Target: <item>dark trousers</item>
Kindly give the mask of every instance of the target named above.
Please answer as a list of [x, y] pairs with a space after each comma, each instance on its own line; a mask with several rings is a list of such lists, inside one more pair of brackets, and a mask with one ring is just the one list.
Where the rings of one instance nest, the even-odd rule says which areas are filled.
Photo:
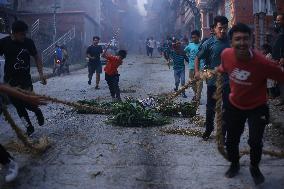
[[[32, 126], [32, 124], [29, 117], [27, 110], [34, 112], [37, 115], [42, 113], [39, 107], [34, 105], [31, 105], [17, 98], [11, 97], [10, 98], [11, 103], [15, 106], [13, 107], [15, 107], [18, 114], [20, 118], [24, 117], [24, 119], [28, 122], [29, 126]], [[32, 86], [28, 87], [21, 87], [22, 89], [32, 91]]]
[[227, 131], [227, 136], [226, 145], [228, 156], [230, 162], [239, 162], [239, 146], [240, 138], [244, 130], [246, 120], [248, 121], [249, 131], [249, 136], [248, 143], [250, 147], [250, 156], [251, 164], [257, 167], [261, 159], [263, 145], [262, 140], [265, 126], [268, 122], [269, 118], [269, 109], [266, 104], [250, 110], [241, 110], [235, 107], [229, 103], [225, 108], [224, 116], [225, 124]]
[[101, 74], [102, 72], [102, 66], [100, 61], [96, 62], [89, 62], [88, 65], [88, 78], [91, 82], [94, 73], [97, 72], [95, 73]]
[[146, 45], [146, 51], [148, 57], [150, 54], [150, 50], [149, 46]]
[[169, 60], [169, 52], [168, 51], [164, 51], [163, 55], [164, 53], [164, 57], [168, 62]]
[[115, 98], [120, 98], [120, 94], [119, 81], [119, 76], [121, 75], [117, 74], [112, 76], [107, 74], [105, 74], [105, 80], [106, 80], [109, 87], [110, 92], [112, 97]]
[[153, 51], [154, 49], [150, 47], [149, 48], [149, 55], [147, 55], [152, 57], [153, 53]]
[[0, 164], [4, 165], [10, 163], [10, 158], [12, 158], [10, 154], [6, 151], [4, 147], [0, 144]]
[[[216, 90], [216, 86], [207, 86], [207, 96], [206, 113], [206, 122], [205, 120], [206, 131], [211, 132], [214, 130], [214, 122], [215, 114], [216, 100], [214, 97], [215, 92]], [[223, 90], [222, 96], [223, 104], [223, 108], [227, 103], [228, 105], [228, 101], [230, 90], [230, 89], [229, 85], [224, 85]], [[223, 133], [225, 136], [225, 127], [223, 127]]]

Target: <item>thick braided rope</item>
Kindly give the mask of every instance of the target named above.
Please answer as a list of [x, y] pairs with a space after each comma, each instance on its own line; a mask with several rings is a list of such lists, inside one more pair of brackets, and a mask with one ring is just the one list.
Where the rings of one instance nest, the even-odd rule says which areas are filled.
[[63, 104], [68, 106], [73, 107], [79, 110], [83, 110], [90, 111], [93, 113], [98, 114], [109, 114], [111, 111], [108, 109], [99, 108], [91, 106], [89, 106], [73, 102], [72, 102], [61, 100], [51, 97], [43, 95], [38, 95], [36, 96], [40, 96], [46, 99], [47, 100], [52, 102], [55, 103]]
[[[177, 91], [174, 93], [170, 94], [168, 98], [158, 107], [161, 108], [165, 106], [169, 103], [171, 102], [177, 97], [185, 91], [185, 90], [194, 85], [196, 85], [196, 83], [200, 80], [198, 79], [192, 79], [194, 80], [190, 80], [183, 86]], [[212, 77], [215, 73], [215, 71], [210, 70], [206, 70], [202, 72], [201, 75], [200, 79], [203, 81], [204, 79], [208, 79]]]
[[196, 87], [195, 85], [196, 89], [195, 100], [194, 102], [196, 107], [198, 108], [200, 104], [201, 96], [202, 87], [201, 87], [199, 82], [203, 82], [203, 79], [200, 80], [195, 82], [197, 83], [195, 83]]
[[222, 118], [222, 100], [223, 78], [221, 74], [219, 73], [217, 74], [216, 85], [216, 93], [215, 91], [216, 105], [215, 109], [216, 111], [216, 121], [217, 125], [216, 134], [216, 139], [217, 147], [219, 152], [224, 158], [228, 160], [227, 154], [224, 148], [224, 144], [222, 130], [223, 119]]
[[18, 138], [21, 140], [24, 145], [30, 149], [32, 153], [41, 153], [46, 150], [49, 145], [47, 138], [45, 139], [40, 140], [38, 144], [34, 144], [22, 131], [16, 124], [12, 118], [6, 107], [3, 106], [2, 111], [3, 109], [3, 114], [5, 119], [9, 124], [11, 127], [15, 132]]
[[108, 109], [99, 108], [92, 106], [85, 105], [73, 102], [66, 101], [62, 100], [59, 100], [59, 99], [44, 95], [40, 95], [33, 92], [28, 91], [18, 88], [16, 89], [19, 90], [19, 91], [29, 95], [32, 95], [44, 98], [45, 99], [48, 101], [55, 103], [57, 103], [65, 105], [72, 107], [73, 107], [79, 110], [83, 110], [94, 113], [95, 114], [109, 114], [111, 111]]

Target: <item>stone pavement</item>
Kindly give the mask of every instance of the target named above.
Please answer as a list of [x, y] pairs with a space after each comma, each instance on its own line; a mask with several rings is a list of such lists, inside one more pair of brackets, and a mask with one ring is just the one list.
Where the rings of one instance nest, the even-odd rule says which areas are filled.
[[[46, 120], [45, 125], [41, 127], [37, 126], [35, 116], [31, 114], [36, 131], [33, 137], [38, 138], [42, 136], [48, 136], [52, 142], [51, 148], [41, 156], [33, 156], [12, 151], [20, 166], [19, 176], [15, 182], [8, 184], [3, 183], [3, 176], [0, 172], [0, 189], [88, 189], [179, 189], [255, 189], [254, 185], [248, 170], [249, 164], [249, 156], [241, 157], [241, 170], [239, 175], [232, 179], [225, 178], [224, 173], [230, 164], [218, 153], [214, 138], [205, 142], [200, 139], [202, 138], [167, 134], [160, 129], [180, 127], [184, 128], [203, 129], [184, 118], [174, 118], [170, 124], [162, 127], [140, 128], [128, 128], [109, 125], [106, 121], [107, 115], [85, 115], [77, 114], [68, 107], [55, 104], [51, 104], [42, 107]], [[160, 58], [149, 58], [142, 56], [129, 56], [121, 67], [120, 86], [123, 92], [122, 97], [130, 96], [137, 98], [144, 98], [151, 94], [158, 94], [170, 92], [174, 89], [173, 70], [168, 68]], [[35, 92], [70, 101], [76, 101], [82, 99], [99, 99], [103, 101], [110, 101], [111, 99], [106, 83], [102, 78], [100, 90], [95, 90], [94, 85], [90, 86], [87, 83], [87, 69], [82, 69], [65, 76], [49, 78], [47, 86], [43, 86], [38, 82], [34, 83]], [[261, 164], [261, 169], [266, 177], [266, 182], [257, 188], [270, 189], [283, 189], [284, 183], [284, 160], [264, 155]], [[1, 118], [0, 143], [6, 144], [16, 139], [15, 134]], [[204, 116], [206, 98], [204, 89], [199, 113]], [[265, 149], [284, 149], [274, 145], [265, 138], [264, 145]], [[246, 127], [244, 135], [241, 140], [241, 149], [247, 148], [247, 138], [248, 132]], [[9, 110], [18, 124], [22, 127], [13, 107], [9, 105]], [[188, 99], [178, 98], [177, 101], [190, 101], [193, 95], [192, 90], [187, 90]]]

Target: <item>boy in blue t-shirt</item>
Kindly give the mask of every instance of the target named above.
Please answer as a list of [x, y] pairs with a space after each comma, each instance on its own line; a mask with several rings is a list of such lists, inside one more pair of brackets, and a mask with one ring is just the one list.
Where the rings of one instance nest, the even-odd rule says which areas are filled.
[[[200, 32], [197, 30], [195, 30], [191, 32], [191, 42], [186, 46], [184, 50], [186, 53], [189, 59], [189, 79], [192, 80], [194, 79], [194, 73], [195, 75], [194, 68], [194, 61], [196, 57], [198, 50], [200, 46]], [[202, 81], [198, 81], [195, 85], [192, 86], [193, 92], [194, 90], [194, 95], [193, 100], [200, 100], [203, 83]], [[202, 59], [200, 66], [201, 70], [204, 66], [204, 62]], [[197, 91], [198, 87], [201, 90]], [[197, 93], [198, 91], [198, 95]]]
[[[173, 65], [175, 82], [175, 89], [173, 90], [177, 91], [180, 83], [183, 87], [185, 84], [185, 63], [184, 61], [188, 62], [188, 59], [184, 51], [181, 47], [181, 44], [178, 40], [177, 42], [173, 44], [173, 49], [170, 54], [170, 56], [173, 61]], [[182, 95], [185, 99], [186, 98], [188, 97], [184, 94], [186, 93], [184, 91]]]

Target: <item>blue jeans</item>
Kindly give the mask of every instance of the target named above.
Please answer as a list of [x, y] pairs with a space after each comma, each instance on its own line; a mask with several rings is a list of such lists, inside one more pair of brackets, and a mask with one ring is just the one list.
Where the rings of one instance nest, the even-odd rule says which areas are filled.
[[180, 83], [181, 83], [182, 86], [185, 85], [185, 69], [182, 69], [178, 70], [174, 70], [175, 85], [177, 89], [178, 88]]
[[[210, 85], [208, 86], [207, 87], [207, 96], [206, 113], [206, 122], [205, 120], [206, 131], [211, 132], [214, 130], [214, 121], [215, 115], [216, 99], [214, 99], [214, 95], [216, 90], [216, 86], [212, 86]], [[223, 103], [223, 108], [228, 104], [230, 89], [230, 88], [228, 84], [223, 86], [223, 91], [222, 95]], [[225, 137], [225, 132], [226, 134], [225, 128], [223, 128], [223, 133]]]

